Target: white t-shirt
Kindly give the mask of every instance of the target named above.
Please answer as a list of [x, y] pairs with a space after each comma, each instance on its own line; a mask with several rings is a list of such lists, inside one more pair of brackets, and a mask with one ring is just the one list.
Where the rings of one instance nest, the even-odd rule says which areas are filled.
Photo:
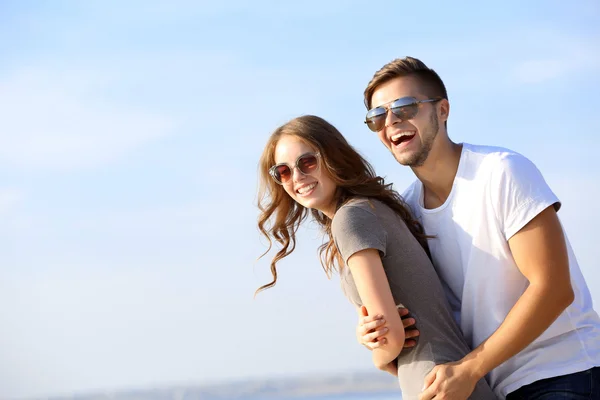
[[[429, 244], [434, 264], [442, 281], [456, 318], [468, 343], [475, 348], [496, 331], [528, 285], [528, 281], [517, 268], [508, 245], [508, 239], [516, 233], [543, 210], [552, 205], [558, 210], [561, 204], [534, 164], [522, 155], [503, 148], [463, 144], [459, 165], [450, 195], [444, 204], [435, 209], [424, 209], [422, 183], [417, 180], [406, 191], [403, 196], [423, 225], [427, 234], [437, 236]], [[487, 377], [496, 394], [502, 397], [520, 387], [541, 379], [582, 371], [600, 365], [600, 318], [593, 308], [590, 294], [567, 238], [571, 279], [575, 297], [574, 301], [543, 334], [521, 352], [490, 372]]]

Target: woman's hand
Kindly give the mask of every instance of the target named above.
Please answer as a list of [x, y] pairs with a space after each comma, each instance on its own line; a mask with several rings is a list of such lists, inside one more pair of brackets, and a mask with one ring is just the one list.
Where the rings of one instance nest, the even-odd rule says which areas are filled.
[[[369, 316], [367, 312], [366, 307], [362, 306], [360, 310], [359, 322], [356, 331], [358, 342], [371, 350], [386, 345], [386, 338], [384, 337], [388, 330], [385, 326], [385, 321], [382, 315]], [[405, 330], [405, 338], [404, 348], [414, 347], [416, 343], [415, 337], [419, 336], [419, 331], [414, 328], [406, 329], [413, 326], [417, 323], [414, 318], [408, 317], [409, 310], [399, 306], [398, 311], [400, 316]]]

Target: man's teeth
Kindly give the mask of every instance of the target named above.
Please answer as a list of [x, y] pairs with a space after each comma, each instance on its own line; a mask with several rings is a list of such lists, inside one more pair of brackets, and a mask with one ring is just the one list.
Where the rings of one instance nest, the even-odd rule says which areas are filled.
[[317, 183], [316, 182], [307, 186], [305, 186], [297, 190], [299, 191], [296, 191], [300, 194], [303, 194], [311, 190], [315, 187]]
[[416, 133], [410, 132], [411, 133], [407, 132], [408, 133], [403, 133], [395, 135], [391, 137], [391, 140], [395, 142], [399, 140], [403, 137], [415, 136], [413, 135]]

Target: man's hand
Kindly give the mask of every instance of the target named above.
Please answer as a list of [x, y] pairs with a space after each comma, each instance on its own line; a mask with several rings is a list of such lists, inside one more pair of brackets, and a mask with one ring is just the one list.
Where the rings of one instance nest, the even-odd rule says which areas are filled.
[[480, 377], [471, 372], [467, 365], [461, 361], [438, 365], [426, 376], [424, 384], [424, 389], [419, 396], [419, 400], [429, 400], [435, 398], [435, 400], [467, 400], [472, 393]]
[[[386, 344], [386, 340], [384, 336], [387, 332], [384, 319], [382, 315], [369, 316], [366, 307], [362, 306], [360, 310], [360, 315], [358, 325], [356, 331], [357, 337], [357, 341], [371, 350], [382, 346]], [[415, 338], [419, 336], [419, 331], [413, 327], [416, 322], [414, 318], [408, 318], [409, 310], [402, 307], [398, 309], [405, 331], [405, 339], [404, 348], [414, 347], [417, 344]]]

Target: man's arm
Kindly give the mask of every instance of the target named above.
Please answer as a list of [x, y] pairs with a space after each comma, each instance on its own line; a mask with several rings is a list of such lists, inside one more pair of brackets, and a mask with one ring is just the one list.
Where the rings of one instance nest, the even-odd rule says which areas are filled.
[[428, 388], [420, 395], [422, 400], [446, 396], [453, 399], [465, 399], [471, 394], [476, 382], [496, 367], [518, 353], [540, 336], [573, 301], [574, 295], [571, 284], [567, 248], [562, 228], [553, 205], [540, 213], [507, 241], [519, 271], [529, 280], [529, 285], [497, 330], [486, 340], [459, 362], [436, 366], [426, 379], [425, 384]]

